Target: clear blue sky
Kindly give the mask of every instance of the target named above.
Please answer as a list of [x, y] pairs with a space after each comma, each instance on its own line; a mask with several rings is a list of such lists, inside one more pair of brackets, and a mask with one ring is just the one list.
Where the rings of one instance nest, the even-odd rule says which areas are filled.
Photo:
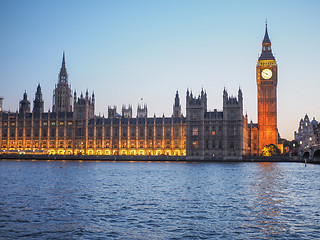
[[208, 93], [208, 110], [222, 109], [222, 91], [225, 86], [230, 95], [236, 95], [240, 85], [244, 96], [244, 110], [253, 121], [257, 121], [256, 65], [265, 29], [265, 19], [268, 18], [268, 28], [273, 50], [278, 64], [278, 128], [282, 137], [292, 139], [300, 119], [306, 114], [320, 120], [320, 76], [319, 72], [320, 40], [320, 1], [206, 1], [202, 0], [140, 1], [129, 0], [125, 1], [31, 1], [1, 0], [0, 17], [0, 73], [1, 85], [0, 96], [4, 97], [3, 110], [16, 111], [26, 89], [29, 100], [33, 101], [37, 85], [41, 83], [45, 104], [45, 110], [52, 109], [52, 93], [57, 82], [62, 59], [62, 52], [66, 51], [66, 65], [72, 90], [95, 92], [96, 98], [96, 114], [106, 115], [108, 105], [117, 105], [119, 113], [123, 104], [132, 104], [136, 115], [136, 108], [141, 98], [148, 106], [149, 115], [171, 116], [175, 92], [179, 90], [183, 112], [185, 114], [185, 94], [187, 87], [198, 95], [203, 87]]

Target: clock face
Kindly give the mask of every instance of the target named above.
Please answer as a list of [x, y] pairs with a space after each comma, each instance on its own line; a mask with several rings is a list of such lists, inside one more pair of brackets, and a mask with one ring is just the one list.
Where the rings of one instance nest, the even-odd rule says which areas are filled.
[[264, 69], [261, 74], [261, 76], [265, 79], [270, 79], [272, 76], [272, 71], [269, 69]]

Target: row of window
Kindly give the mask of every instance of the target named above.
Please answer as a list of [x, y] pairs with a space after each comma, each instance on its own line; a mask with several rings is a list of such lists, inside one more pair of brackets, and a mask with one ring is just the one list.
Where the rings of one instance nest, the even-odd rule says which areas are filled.
[[[17, 125], [15, 121], [10, 123], [11, 126], [15, 126], [18, 125], [18, 127], [23, 127], [25, 123], [26, 128], [27, 127], [31, 127], [31, 126], [37, 127], [40, 126], [40, 122], [34, 121], [32, 126], [32, 123], [32, 121], [20, 121], [16, 122], [18, 123]], [[64, 121], [60, 121], [59, 120], [58, 125], [63, 126], [65, 125], [65, 123]], [[66, 125], [70, 125], [69, 126], [73, 124], [73, 122], [72, 121], [68, 121], [66, 124]], [[57, 122], [53, 121], [51, 122], [51, 126], [55, 126]], [[48, 122], [43, 122], [42, 125], [44, 126], [48, 126]], [[4, 121], [3, 126], [8, 126], [8, 124], [9, 123], [5, 122]]]
[[[57, 141], [52, 140], [48, 141], [44, 140], [45, 141], [33, 141], [27, 140], [23, 143], [24, 142], [20, 140], [16, 142], [12, 141], [6, 142], [8, 141], [2, 141], [2, 148], [7, 148], [8, 145], [11, 148], [23, 148], [24, 145], [26, 149], [27, 148], [31, 148], [31, 144], [33, 148], [56, 148], [54, 147], [65, 148], [63, 147], [70, 148], [74, 147], [76, 148], [84, 148], [85, 143], [82, 141], [74, 141], [74, 146], [73, 145], [73, 141], [70, 140], [66, 141]], [[185, 148], [185, 141], [173, 141], [175, 142], [167, 141], [155, 141], [157, 142], [150, 141], [144, 142], [146, 141], [121, 141], [123, 142], [115, 141], [111, 142], [109, 140], [104, 142], [105, 148], [110, 148], [112, 145], [112, 148], [118, 148], [119, 146], [123, 148], [162, 148], [162, 147], [170, 149], [171, 148], [179, 149], [180, 148]], [[90, 148], [102, 148], [102, 141], [94, 141], [90, 140], [92, 141], [88, 141], [87, 147]]]
[[[62, 136], [66, 135], [68, 137], [72, 137], [73, 128], [49, 128], [45, 127], [41, 129], [41, 137], [47, 137], [49, 133], [54, 138], [57, 134], [62, 137]], [[10, 138], [14, 138], [16, 134], [17, 129], [17, 137], [23, 137], [24, 133], [26, 137], [30, 137], [32, 135], [35, 137], [39, 137], [40, 132], [40, 128], [33, 128], [33, 134], [30, 127], [25, 129], [21, 128], [14, 128], [10, 130]], [[163, 131], [163, 129], [157, 128], [155, 132], [157, 137], [162, 137], [164, 132], [165, 138], [171, 138], [171, 129], [167, 128]], [[154, 129], [150, 128], [145, 131], [145, 128], [138, 129], [139, 137], [146, 137], [144, 136], [153, 137], [154, 135]], [[111, 131], [112, 129], [112, 136], [117, 137], [119, 136], [120, 129], [116, 128], [110, 129], [108, 126], [105, 130], [105, 137], [111, 137]], [[86, 135], [85, 128], [75, 128], [75, 137], [81, 137]], [[177, 138], [181, 136], [182, 132], [184, 137], [185, 133], [184, 129], [174, 128], [174, 132], [173, 137]], [[95, 133], [95, 128], [89, 128], [88, 133], [88, 137], [93, 137]], [[96, 128], [96, 137], [102, 137], [102, 128]], [[128, 136], [128, 129], [122, 129], [121, 136], [125, 138]], [[131, 139], [136, 137], [136, 129], [132, 128], [130, 132]], [[2, 129], [2, 137], [4, 138], [8, 137], [8, 129]]]
[[[217, 142], [215, 141], [210, 141], [206, 140], [205, 143], [205, 144], [204, 148], [207, 149], [214, 149], [218, 148], [221, 149], [222, 147], [222, 141]], [[235, 143], [234, 141], [230, 141], [228, 144], [229, 149], [235, 149], [236, 147]], [[198, 141], [193, 141], [192, 143], [192, 147], [193, 149], [197, 149], [199, 148], [199, 144]]]

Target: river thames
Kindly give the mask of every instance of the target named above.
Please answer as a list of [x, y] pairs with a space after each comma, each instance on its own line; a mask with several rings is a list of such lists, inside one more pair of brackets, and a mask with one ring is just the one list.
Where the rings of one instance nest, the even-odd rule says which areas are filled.
[[0, 161], [0, 239], [208, 239], [312, 239], [320, 237], [320, 165], [293, 163], [185, 163], [163, 162], [102, 162], [58, 161]]

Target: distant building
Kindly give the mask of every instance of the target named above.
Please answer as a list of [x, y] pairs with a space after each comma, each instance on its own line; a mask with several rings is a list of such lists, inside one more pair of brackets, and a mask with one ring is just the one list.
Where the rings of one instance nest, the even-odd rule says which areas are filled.
[[294, 137], [295, 141], [297, 141], [301, 149], [307, 148], [316, 145], [320, 143], [319, 140], [319, 132], [320, 128], [319, 124], [315, 119], [314, 117], [311, 123], [307, 114], [306, 114], [304, 118], [300, 120], [298, 129], [299, 130], [294, 132]]

